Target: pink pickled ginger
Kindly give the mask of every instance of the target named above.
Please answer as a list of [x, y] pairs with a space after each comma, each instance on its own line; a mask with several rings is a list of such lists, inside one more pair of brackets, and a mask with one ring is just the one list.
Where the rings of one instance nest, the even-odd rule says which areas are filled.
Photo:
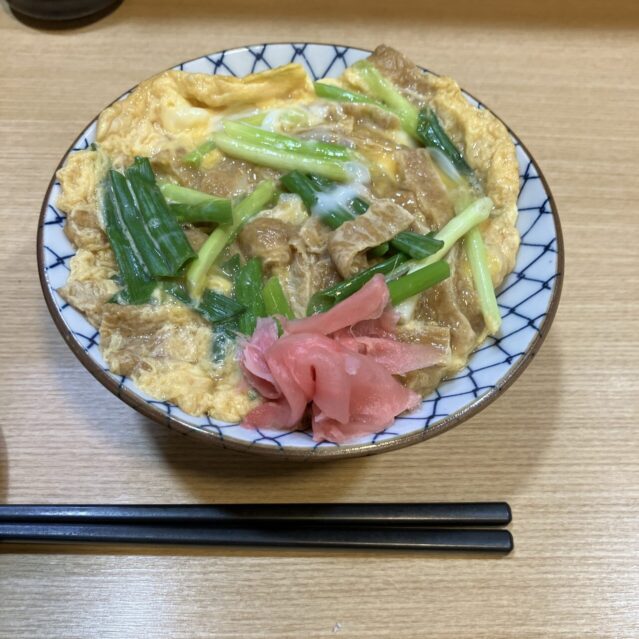
[[390, 298], [388, 288], [382, 275], [376, 275], [357, 292], [334, 306], [330, 310], [301, 319], [285, 321], [284, 326], [285, 333], [317, 333], [328, 335], [342, 329], [367, 320], [376, 320], [382, 316]]
[[364, 434], [375, 433], [392, 424], [397, 415], [418, 405], [422, 397], [401, 384], [393, 375], [400, 374], [441, 363], [447, 353], [435, 347], [400, 342], [393, 337], [397, 316], [389, 305], [389, 292], [382, 275], [376, 275], [361, 290], [324, 313], [297, 320], [282, 320], [284, 335], [278, 338], [276, 321], [271, 318], [260, 319], [253, 335], [242, 347], [240, 364], [248, 382], [267, 400], [247, 414], [243, 426], [255, 428], [271, 427], [292, 430], [298, 425], [310, 405], [313, 439], [342, 442]]

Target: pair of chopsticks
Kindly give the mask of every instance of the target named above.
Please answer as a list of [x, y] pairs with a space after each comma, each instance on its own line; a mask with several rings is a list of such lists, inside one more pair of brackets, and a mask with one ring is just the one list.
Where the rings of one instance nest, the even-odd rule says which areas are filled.
[[514, 546], [511, 532], [498, 528], [511, 522], [511, 508], [504, 502], [478, 503], [391, 503], [307, 504], [153, 505], [0, 505], [0, 541], [23, 542], [87, 542], [241, 546], [274, 546], [294, 548], [332, 548], [510, 552]]

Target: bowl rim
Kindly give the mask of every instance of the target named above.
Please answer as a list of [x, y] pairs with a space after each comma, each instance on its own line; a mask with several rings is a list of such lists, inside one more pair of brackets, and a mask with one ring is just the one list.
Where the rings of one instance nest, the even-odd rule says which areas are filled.
[[[523, 373], [538, 351], [547, 336], [556, 314], [562, 292], [565, 263], [563, 234], [555, 200], [541, 168], [520, 137], [487, 105], [462, 88], [463, 92], [489, 110], [506, 128], [519, 144], [536, 170], [551, 207], [557, 245], [557, 272], [546, 315], [537, 333], [524, 353], [493, 388], [431, 427], [379, 442], [316, 447], [262, 445], [223, 437], [218, 433], [197, 427], [167, 413], [147, 402], [135, 392], [122, 385], [98, 365], [73, 336], [61, 314], [54, 299], [46, 275], [44, 241], [44, 223], [52, 190], [57, 180], [57, 174], [73, 151], [78, 138], [74, 139], [56, 166], [44, 196], [38, 220], [36, 243], [38, 274], [44, 298], [53, 321], [71, 350], [86, 369], [108, 390], [142, 415], [175, 431], [204, 440], [211, 444], [246, 453], [293, 461], [324, 461], [372, 455], [402, 448], [425, 441], [450, 430], [475, 415], [493, 402]], [[245, 45], [203, 54], [181, 62], [158, 73], [208, 57], [273, 45], [315, 45], [349, 49], [372, 54], [368, 49], [335, 43], [280, 41]], [[144, 79], [109, 102], [82, 130], [80, 135], [98, 121], [100, 113], [121, 99], [137, 87]], [[420, 66], [425, 72], [437, 74]]]

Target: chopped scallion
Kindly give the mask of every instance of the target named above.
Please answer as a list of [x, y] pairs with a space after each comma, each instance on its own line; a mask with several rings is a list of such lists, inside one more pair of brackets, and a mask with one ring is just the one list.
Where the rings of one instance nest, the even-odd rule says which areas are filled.
[[315, 82], [314, 85], [316, 95], [321, 98], [342, 102], [374, 104], [383, 108], [385, 106], [380, 102], [364, 94], [347, 90], [340, 87], [322, 82]]
[[262, 283], [262, 269], [260, 260], [257, 258], [251, 258], [239, 271], [235, 279], [235, 299], [247, 309], [244, 312], [239, 318], [239, 330], [246, 335], [252, 335], [256, 326], [257, 318], [266, 316], [266, 312], [264, 303]]
[[284, 292], [280, 280], [276, 275], [267, 280], [264, 286], [263, 291], [264, 301], [266, 313], [271, 316], [277, 315], [281, 315], [289, 319], [294, 319], [294, 315], [289, 302]]
[[303, 153], [284, 150], [261, 144], [250, 143], [221, 132], [214, 135], [215, 144], [227, 155], [245, 160], [263, 166], [285, 171], [291, 171], [297, 169], [322, 175], [338, 181], [344, 182], [349, 180], [350, 175], [341, 161], [330, 159], [325, 159]]
[[186, 223], [195, 224], [201, 223], [212, 224], [226, 224], [232, 222], [232, 208], [230, 200], [220, 199], [193, 205], [175, 203], [170, 205], [171, 212], [174, 214], [178, 222], [182, 224]]
[[448, 264], [444, 259], [433, 263], [428, 266], [402, 276], [387, 283], [393, 305], [397, 305], [406, 300], [441, 282], [450, 275], [450, 268]]

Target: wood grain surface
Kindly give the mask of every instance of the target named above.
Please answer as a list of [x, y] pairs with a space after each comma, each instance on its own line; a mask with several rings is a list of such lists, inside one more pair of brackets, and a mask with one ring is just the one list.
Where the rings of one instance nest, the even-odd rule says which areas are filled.
[[[8, 545], [0, 546], [0, 636], [4, 638], [61, 637], [281, 638], [342, 637], [489, 639], [502, 638], [639, 638], [639, 448], [637, 435], [639, 359], [639, 10], [636, 2], [452, 0], [443, 3], [328, 0], [317, 2], [242, 0], [128, 0], [99, 23], [69, 31], [39, 31], [22, 24], [0, 5], [0, 171], [2, 300], [0, 308], [0, 502], [160, 502], [412, 500], [508, 500], [513, 507], [516, 552], [504, 558], [365, 552], [361, 553], [92, 546], [80, 547]], [[51, 173], [72, 139], [103, 106], [138, 81], [184, 59], [243, 44], [292, 39], [344, 43], [370, 48], [382, 42], [398, 47], [420, 64], [451, 75], [495, 110], [521, 136], [540, 163], [556, 197], [564, 229], [567, 267], [562, 301], [551, 334], [528, 370], [503, 397], [463, 426], [426, 443], [381, 456], [322, 464], [283, 464], [210, 448], [141, 418], [92, 379], [73, 356], [49, 318], [38, 284], [35, 253], [36, 218]]]

